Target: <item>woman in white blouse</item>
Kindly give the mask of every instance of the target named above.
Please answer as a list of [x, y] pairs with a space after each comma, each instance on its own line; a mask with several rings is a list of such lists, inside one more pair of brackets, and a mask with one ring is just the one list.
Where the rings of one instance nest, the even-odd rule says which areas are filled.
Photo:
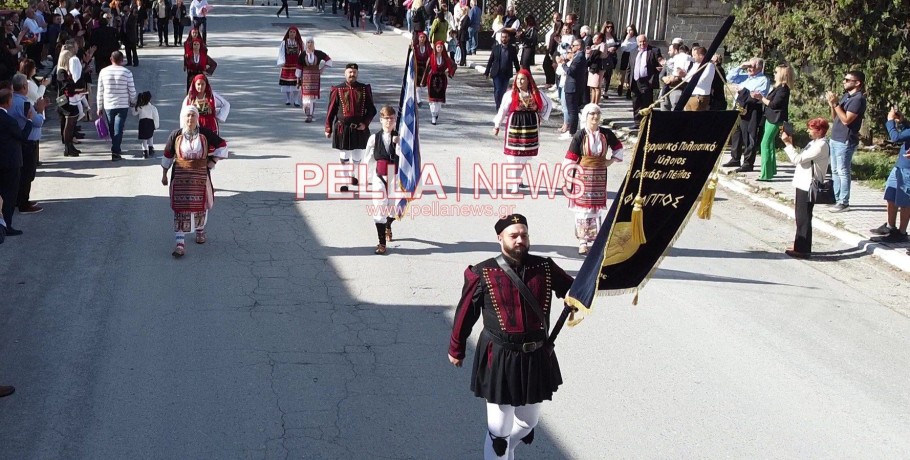
[[807, 131], [811, 140], [802, 151], [798, 152], [792, 143], [792, 136], [783, 129], [780, 136], [785, 145], [785, 151], [795, 168], [792, 184], [796, 188], [795, 199], [795, 217], [797, 229], [793, 247], [786, 249], [784, 253], [795, 258], [809, 258], [811, 253], [812, 233], [811, 223], [814, 203], [810, 201], [809, 191], [813, 180], [823, 181], [829, 164], [829, 146], [825, 136], [829, 127], [828, 122], [822, 118], [817, 118], [809, 121]]

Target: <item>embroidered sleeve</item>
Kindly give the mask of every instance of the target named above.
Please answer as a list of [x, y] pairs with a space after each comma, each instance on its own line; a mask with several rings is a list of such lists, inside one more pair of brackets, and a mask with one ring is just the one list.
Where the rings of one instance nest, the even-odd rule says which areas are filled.
[[582, 143], [584, 142], [585, 130], [579, 130], [573, 137], [570, 142], [565, 158], [570, 160], [574, 162], [579, 162], [583, 154], [582, 151]]
[[465, 280], [462, 295], [456, 309], [452, 333], [450, 339], [449, 354], [456, 359], [464, 359], [465, 355], [466, 342], [474, 325], [480, 317], [483, 298], [483, 290], [480, 283], [481, 277], [473, 272], [472, 267], [468, 267], [464, 274]]

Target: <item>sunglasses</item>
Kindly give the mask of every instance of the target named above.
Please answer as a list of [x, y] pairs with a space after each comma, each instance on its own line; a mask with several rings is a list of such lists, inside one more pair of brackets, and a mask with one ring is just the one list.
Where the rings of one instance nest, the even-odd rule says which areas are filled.
[[856, 82], [859, 80], [854, 79], [850, 79], [846, 78], [842, 80], [844, 81], [842, 82]]

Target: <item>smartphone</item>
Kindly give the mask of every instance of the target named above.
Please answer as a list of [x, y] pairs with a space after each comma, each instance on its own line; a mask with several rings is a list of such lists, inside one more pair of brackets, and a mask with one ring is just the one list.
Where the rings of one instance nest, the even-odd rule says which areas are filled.
[[794, 127], [792, 123], [788, 121], [784, 121], [786, 122], [783, 122], [781, 127], [782, 131], [788, 135], [788, 136], [793, 137], [795, 132]]

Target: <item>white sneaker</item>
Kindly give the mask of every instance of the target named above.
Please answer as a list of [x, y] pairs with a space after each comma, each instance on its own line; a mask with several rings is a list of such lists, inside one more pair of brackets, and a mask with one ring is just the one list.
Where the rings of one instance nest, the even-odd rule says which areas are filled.
[[559, 137], [560, 140], [568, 140], [572, 139], [573, 135], [567, 131], [567, 132], [561, 134]]

